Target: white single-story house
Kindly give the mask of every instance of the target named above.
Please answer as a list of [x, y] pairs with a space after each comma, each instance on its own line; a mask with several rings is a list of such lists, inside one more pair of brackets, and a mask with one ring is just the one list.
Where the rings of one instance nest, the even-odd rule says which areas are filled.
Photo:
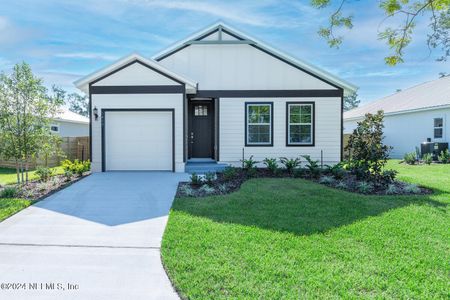
[[344, 113], [344, 133], [351, 134], [357, 125], [357, 122], [362, 120], [367, 113], [375, 113], [380, 110], [383, 110], [385, 115], [384, 124], [385, 144], [393, 147], [390, 157], [394, 158], [402, 158], [406, 152], [414, 152], [417, 146], [420, 150], [420, 144], [427, 141], [428, 139], [432, 142], [442, 142], [446, 143], [450, 142], [450, 77], [447, 76], [436, 80], [420, 84], [372, 102]]
[[258, 162], [267, 157], [297, 157], [301, 155], [309, 155], [330, 164], [340, 162], [342, 155], [343, 95], [355, 91], [355, 86], [318, 68], [287, 55], [258, 40], [223, 23], [219, 22], [179, 42], [148, 59], [136, 54], [129, 55], [110, 65], [75, 82], [76, 86], [89, 95], [92, 166], [94, 172], [117, 170], [169, 170], [183, 173], [187, 163], [204, 160], [239, 166], [243, 156], [247, 158], [253, 155]]
[[52, 123], [50, 124], [52, 133], [57, 134], [62, 137], [84, 137], [89, 136], [89, 118], [78, 114], [71, 111], [66, 108], [60, 108], [58, 112], [57, 117], [53, 119]]

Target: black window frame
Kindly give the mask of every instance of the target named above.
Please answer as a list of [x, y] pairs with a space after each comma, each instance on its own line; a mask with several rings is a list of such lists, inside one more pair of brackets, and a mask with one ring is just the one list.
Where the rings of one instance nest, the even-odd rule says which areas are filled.
[[[285, 135], [286, 139], [286, 147], [313, 147], [315, 146], [315, 142], [316, 114], [315, 102], [313, 101], [297, 101], [293, 102], [286, 102], [286, 121], [285, 119], [286, 127], [285, 129], [286, 131]], [[311, 143], [290, 143], [289, 134], [290, 115], [289, 110], [290, 105], [311, 105], [312, 109], [311, 118], [312, 116], [311, 125], [312, 126], [311, 133]]]
[[[245, 102], [245, 123], [244, 121], [245, 129], [244, 127], [245, 133], [245, 146], [248, 147], [273, 147], [273, 142], [274, 136], [273, 138], [274, 126], [274, 104], [273, 102], [265, 101], [259, 102]], [[270, 143], [248, 143], [248, 107], [254, 105], [270, 105]]]

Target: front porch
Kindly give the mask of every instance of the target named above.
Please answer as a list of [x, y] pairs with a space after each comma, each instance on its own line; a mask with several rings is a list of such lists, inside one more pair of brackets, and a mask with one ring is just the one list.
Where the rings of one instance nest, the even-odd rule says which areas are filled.
[[223, 171], [228, 165], [229, 164], [220, 163], [210, 158], [190, 158], [186, 163], [185, 168], [185, 172], [190, 174], [194, 173], [199, 174], [204, 174], [209, 172], [213, 172], [214, 173]]

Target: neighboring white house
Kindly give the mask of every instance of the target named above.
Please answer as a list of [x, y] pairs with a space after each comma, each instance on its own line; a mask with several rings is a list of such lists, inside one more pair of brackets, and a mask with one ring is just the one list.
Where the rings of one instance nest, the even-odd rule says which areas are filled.
[[76, 113], [70, 111], [66, 108], [60, 108], [60, 111], [58, 115], [51, 124], [51, 131], [56, 134], [60, 135], [62, 137], [82, 137], [89, 136], [89, 118], [83, 116]]
[[136, 54], [130, 55], [75, 82], [76, 87], [90, 95], [92, 168], [94, 172], [113, 170], [168, 170], [184, 172], [186, 163], [196, 159], [206, 159], [238, 166], [244, 154], [247, 159], [251, 154], [258, 162], [267, 157], [296, 157], [307, 154], [331, 164], [340, 161], [342, 156], [343, 95], [354, 91], [356, 87], [341, 79], [306, 63], [293, 58], [223, 23], [217, 23], [189, 37], [148, 59]]
[[344, 113], [344, 133], [352, 133], [356, 127], [358, 121], [362, 120], [366, 113], [375, 113], [379, 110], [383, 110], [385, 114], [384, 126], [385, 143], [393, 147], [391, 154], [391, 158], [402, 158], [405, 153], [415, 151], [416, 146], [420, 148], [420, 144], [428, 139], [434, 142], [450, 142], [450, 77], [444, 77], [433, 81], [426, 82], [372, 102]]

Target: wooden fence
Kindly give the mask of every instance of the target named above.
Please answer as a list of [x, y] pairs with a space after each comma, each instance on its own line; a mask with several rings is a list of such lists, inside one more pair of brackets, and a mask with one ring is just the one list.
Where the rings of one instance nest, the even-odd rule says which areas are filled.
[[[73, 160], [76, 159], [82, 160], [86, 160], [90, 159], [89, 146], [89, 137], [62, 137], [61, 149], [64, 154], [62, 157], [50, 157], [48, 160], [48, 166], [51, 167], [58, 166], [62, 160], [67, 159]], [[15, 168], [15, 160], [5, 160], [0, 157], [0, 167], [6, 167]], [[33, 160], [30, 164], [29, 168], [34, 169], [38, 166], [44, 165], [43, 159], [38, 158]]]

